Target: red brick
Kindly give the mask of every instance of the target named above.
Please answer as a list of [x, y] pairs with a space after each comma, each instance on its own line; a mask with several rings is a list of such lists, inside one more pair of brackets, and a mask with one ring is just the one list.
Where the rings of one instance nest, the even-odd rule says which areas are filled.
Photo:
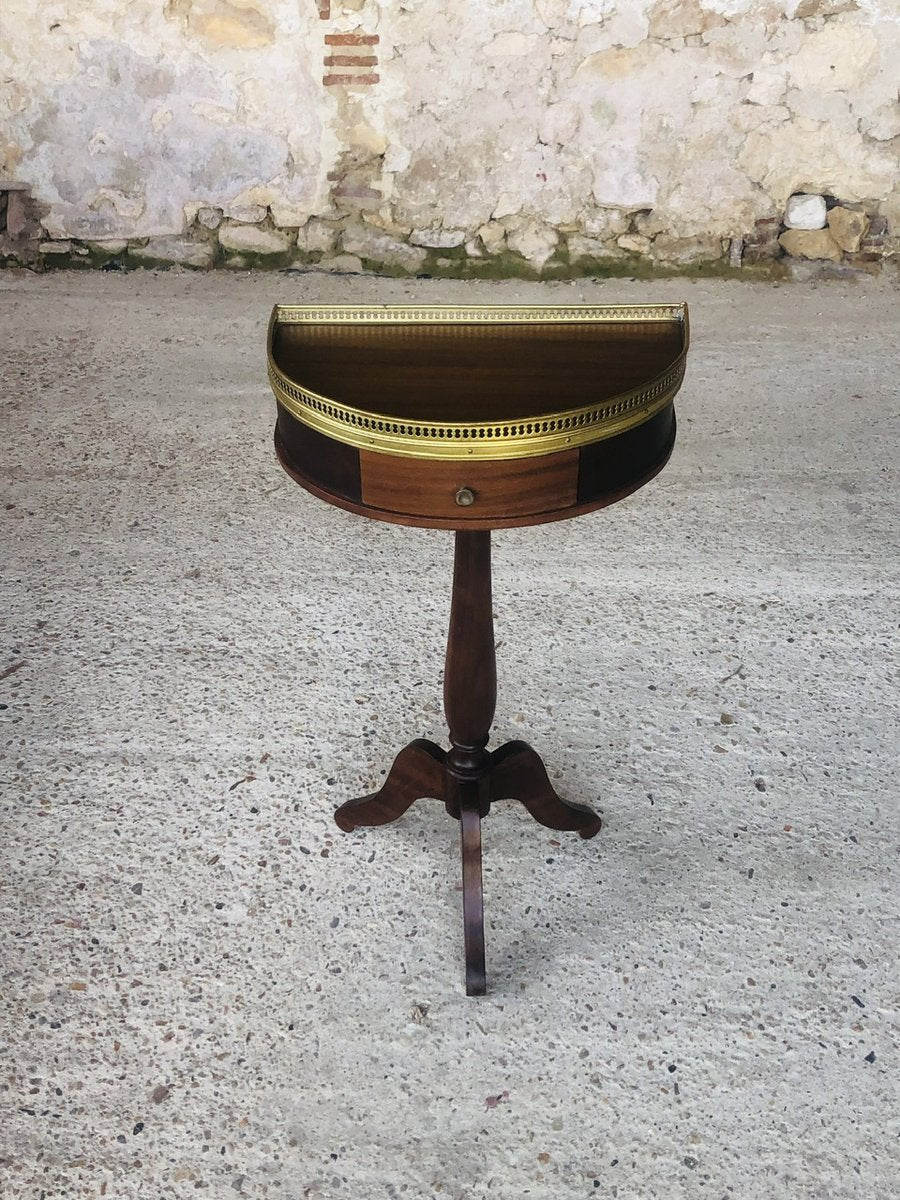
[[343, 46], [352, 45], [374, 45], [379, 43], [379, 35], [375, 34], [347, 33], [337, 33], [335, 34], [325, 34], [325, 41], [326, 45], [339, 45]]

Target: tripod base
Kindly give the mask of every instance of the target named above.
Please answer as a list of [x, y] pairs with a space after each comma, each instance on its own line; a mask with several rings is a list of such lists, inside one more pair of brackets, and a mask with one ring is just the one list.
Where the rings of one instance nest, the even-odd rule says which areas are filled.
[[345, 803], [335, 813], [336, 824], [347, 833], [361, 826], [382, 826], [400, 817], [418, 798], [442, 799], [449, 814], [460, 821], [463, 880], [463, 905], [467, 995], [484, 994], [486, 987], [481, 852], [481, 822], [495, 801], [509, 799], [520, 801], [535, 820], [553, 830], [577, 831], [583, 839], [592, 837], [601, 829], [601, 820], [589, 807], [562, 800], [553, 788], [540, 756], [524, 741], [511, 741], [491, 753], [475, 748], [468, 763], [461, 767], [458, 756], [422, 738], [408, 744], [397, 756], [382, 787], [376, 793]]

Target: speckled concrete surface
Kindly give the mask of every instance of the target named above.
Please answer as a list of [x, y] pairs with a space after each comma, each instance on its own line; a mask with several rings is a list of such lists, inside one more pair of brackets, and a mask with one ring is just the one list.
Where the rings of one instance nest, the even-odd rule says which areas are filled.
[[[898, 648], [897, 297], [882, 283], [771, 287], [722, 283], [471, 285], [300, 276], [136, 275], [1, 278], [7, 370], [3, 412], [4, 522], [2, 1009], [0, 1153], [3, 1197], [222, 1198], [354, 1200], [600, 1197], [732, 1200], [867, 1200], [894, 1195], [898, 1173]], [[398, 825], [343, 836], [331, 822], [332, 807], [376, 782], [399, 746], [416, 734], [443, 741], [439, 679], [449, 594], [452, 535], [366, 522], [312, 500], [281, 473], [271, 451], [272, 404], [263, 373], [264, 326], [273, 300], [689, 300], [694, 335], [676, 453], [662, 477], [631, 499], [594, 517], [494, 537], [500, 687], [495, 741], [527, 734], [566, 796], [600, 804], [606, 827], [593, 842], [540, 829], [516, 806], [497, 807], [485, 825], [490, 995], [477, 1001], [462, 994], [457, 829], [438, 805], [419, 804]]]

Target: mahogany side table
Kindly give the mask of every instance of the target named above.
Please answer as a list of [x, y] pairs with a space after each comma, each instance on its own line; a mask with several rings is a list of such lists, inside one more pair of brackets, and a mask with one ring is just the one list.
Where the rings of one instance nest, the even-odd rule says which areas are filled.
[[285, 470], [309, 492], [350, 512], [391, 522], [455, 531], [455, 557], [444, 691], [450, 750], [419, 738], [400, 751], [378, 792], [340, 805], [334, 817], [342, 831], [385, 824], [399, 817], [419, 798], [439, 798], [461, 827], [466, 989], [471, 996], [486, 990], [481, 863], [481, 822], [495, 801], [516, 798], [541, 825], [593, 837], [602, 824], [591, 808], [559, 798], [536, 751], [520, 740], [487, 751], [496, 700], [496, 671], [491, 593], [490, 530], [546, 522], [588, 513], [617, 501], [646, 483], [666, 464], [675, 438], [674, 397], [682, 383], [689, 338], [686, 304], [639, 306], [512, 307], [275, 306], [268, 330], [268, 368], [277, 404], [276, 451]]

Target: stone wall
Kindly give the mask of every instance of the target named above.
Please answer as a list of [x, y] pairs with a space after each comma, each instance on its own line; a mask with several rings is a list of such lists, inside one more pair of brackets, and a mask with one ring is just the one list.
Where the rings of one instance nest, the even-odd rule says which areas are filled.
[[[515, 274], [627, 273], [710, 263], [746, 268], [791, 256], [874, 267], [896, 251], [900, 216], [899, 0], [369, 0], [83, 0], [82, 4], [4, 0], [0, 114], [0, 257], [7, 262], [107, 265], [178, 263], [193, 267], [320, 264], [338, 270], [380, 269], [398, 273]], [[789, 203], [816, 216], [785, 220]]]

